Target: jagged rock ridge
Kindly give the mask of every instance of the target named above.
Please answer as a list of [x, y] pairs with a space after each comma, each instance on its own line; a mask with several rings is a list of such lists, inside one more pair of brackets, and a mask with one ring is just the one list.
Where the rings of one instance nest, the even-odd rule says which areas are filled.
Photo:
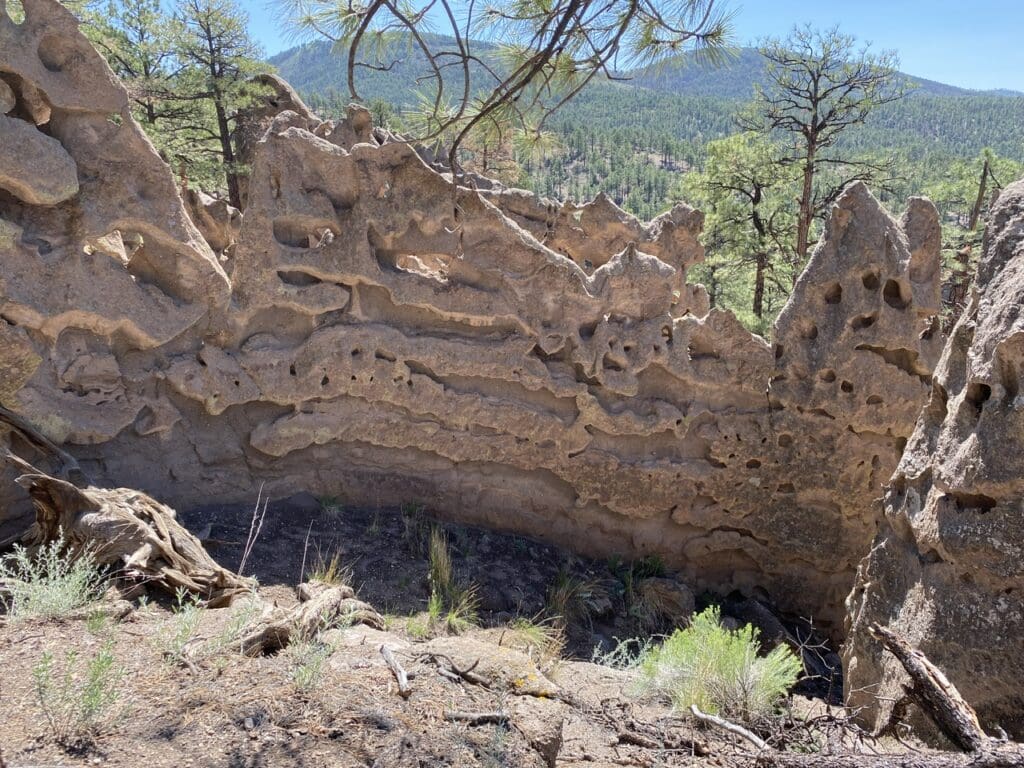
[[970, 303], [954, 328], [936, 371], [931, 394], [885, 496], [885, 524], [859, 571], [856, 588], [850, 599], [851, 638], [845, 660], [853, 704], [863, 707], [875, 726], [885, 726], [901, 708], [903, 672], [868, 636], [867, 627], [874, 621], [904, 634], [944, 671], [978, 711], [982, 726], [994, 733], [999, 725], [1017, 739], [1024, 737], [1024, 522], [1021, 502], [1024, 492], [1024, 315], [1024, 181], [1008, 186], [994, 206]]
[[[483, 192], [455, 185], [407, 145], [372, 127], [367, 111], [353, 108], [344, 122], [321, 121], [301, 109], [257, 116], [267, 130], [255, 145], [246, 208], [236, 243], [207, 246], [188, 217], [169, 173], [128, 113], [126, 94], [75, 28], [73, 17], [52, 0], [26, 0], [23, 26], [0, 17], [0, 76], [15, 96], [9, 116], [50, 166], [75, 170], [75, 179], [27, 189], [0, 143], [0, 370], [5, 372], [0, 402], [31, 420], [102, 480], [143, 489], [176, 506], [308, 490], [367, 505], [422, 501], [446, 516], [545, 537], [591, 554], [659, 554], [698, 589], [763, 595], [842, 634], [842, 601], [878, 526], [877, 499], [911, 431], [942, 343], [937, 331], [938, 221], [932, 205], [916, 200], [899, 223], [860, 184], [846, 190], [775, 331], [774, 347], [742, 328], [730, 312], [708, 309], [704, 290], [686, 283], [686, 268], [701, 259], [701, 215], [684, 204], [644, 225], [603, 198], [584, 206], [557, 204], [496, 186]], [[234, 239], [203, 218], [203, 230]]]

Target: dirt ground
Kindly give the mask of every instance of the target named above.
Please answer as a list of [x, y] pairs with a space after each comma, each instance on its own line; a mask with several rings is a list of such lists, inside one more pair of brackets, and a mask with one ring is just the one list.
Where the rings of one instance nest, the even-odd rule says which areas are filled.
[[[250, 659], [222, 639], [261, 608], [244, 600], [228, 609], [174, 612], [173, 600], [157, 595], [134, 601], [121, 619], [92, 613], [71, 619], [0, 624], [0, 747], [9, 766], [268, 766], [613, 766], [753, 765], [756, 761], [751, 745], [677, 716], [667, 702], [637, 699], [631, 671], [591, 662], [592, 654], [610, 651], [619, 639], [669, 630], [670, 616], [656, 626], [637, 607], [634, 584], [650, 575], [664, 576], [658, 563], [590, 562], [530, 539], [456, 526], [445, 526], [457, 584], [476, 586], [480, 625], [453, 636], [422, 628], [429, 592], [426, 544], [433, 523], [419, 510], [345, 510], [331, 501], [303, 495], [269, 506], [244, 572], [259, 579], [261, 600], [285, 606], [295, 603], [294, 586], [321, 561], [339, 557], [360, 597], [386, 616], [386, 632], [360, 626], [329, 631], [330, 654], [302, 656], [298, 649]], [[39, 702], [35, 675], [45, 652], [52, 653], [56, 669], [76, 669], [106, 648], [123, 671], [115, 713], [92, 744], [59, 746]], [[181, 516], [222, 565], [238, 569], [253, 522], [251, 507], [197, 509]], [[571, 614], [567, 646], [557, 659], [514, 628], [514, 618], [542, 618], [561, 593], [560, 609]], [[831, 676], [804, 687], [818, 698], [793, 697], [791, 723], [816, 717], [821, 737], [832, 721], [828, 699], [839, 689]], [[738, 599], [724, 602], [723, 612], [740, 620], [761, 620], [765, 638], [782, 631], [797, 635], [808, 628], [776, 618], [765, 607]], [[402, 697], [380, 647], [388, 646], [411, 678], [411, 694]], [[858, 746], [840, 734], [817, 740], [827, 750]], [[805, 725], [777, 735], [778, 741], [798, 742], [813, 730]], [[835, 665], [835, 653], [815, 640], [823, 670]], [[183, 662], [173, 650], [190, 649]]]

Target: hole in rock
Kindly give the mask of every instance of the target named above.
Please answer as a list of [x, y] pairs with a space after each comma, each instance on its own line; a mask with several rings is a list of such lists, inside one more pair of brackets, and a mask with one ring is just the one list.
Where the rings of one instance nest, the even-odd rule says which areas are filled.
[[325, 387], [329, 384], [330, 380], [329, 378], [330, 377], [325, 374], [322, 378], [320, 384], [321, 387]]
[[[25, 19], [25, 15], [23, 6], [21, 0], [7, 0], [6, 7], [6, 14], [14, 24], [19, 25], [23, 23]], [[1, 12], [0, 16], [4, 15]]]
[[844, 380], [841, 384], [841, 390], [845, 393], [852, 393], [854, 390], [853, 383]]
[[751, 459], [746, 462], [746, 468], [751, 469], [757, 469], [761, 467], [761, 462], [756, 459]]
[[824, 295], [824, 299], [827, 304], [835, 305], [840, 303], [842, 299], [842, 287], [840, 283], [836, 282], [829, 286]]
[[315, 276], [302, 270], [278, 270], [277, 275], [285, 284], [297, 287], [304, 287], [321, 284], [323, 281]]
[[805, 339], [809, 340], [813, 340], [817, 338], [819, 331], [817, 325], [811, 324], [806, 328], [802, 331], [802, 335]]
[[883, 300], [890, 306], [899, 310], [904, 310], [910, 305], [911, 299], [908, 291], [896, 280], [890, 279], [886, 281], [883, 291]]
[[54, 34], [48, 34], [41, 39], [38, 48], [38, 55], [44, 66], [50, 72], [62, 72], [71, 58], [75, 56], [77, 47], [73, 41]]
[[289, 368], [289, 373], [292, 377], [297, 375], [296, 368], [294, 364], [291, 364]]
[[274, 239], [281, 245], [292, 248], [310, 249], [316, 247], [328, 237], [336, 237], [340, 231], [336, 222], [323, 218], [307, 216], [282, 216], [274, 219], [272, 223], [272, 231]]
[[980, 382], [972, 382], [967, 387], [965, 394], [965, 400], [974, 406], [980, 415], [984, 403], [991, 397], [992, 390], [990, 385]]
[[616, 372], [620, 372], [625, 371], [623, 367], [611, 358], [610, 354], [606, 354], [603, 358], [602, 362], [602, 366], [604, 369]]
[[784, 448], [788, 447], [792, 445], [794, 441], [793, 436], [787, 433], [779, 434], [778, 441], [778, 445]]
[[996, 499], [983, 494], [973, 494], [961, 492], [948, 492], [947, 494], [955, 503], [957, 508], [961, 510], [970, 510], [983, 512], [987, 512], [994, 508], [997, 504]]
[[785, 351], [782, 344], [775, 345], [774, 356], [776, 360], [781, 359]]
[[854, 318], [851, 322], [851, 326], [853, 330], [862, 330], [871, 327], [877, 321], [877, 316], [873, 313], [870, 314], [860, 315]]
[[870, 290], [877, 290], [880, 285], [880, 278], [879, 273], [872, 271], [862, 274], [862, 283], [864, 288]]
[[866, 404], [871, 405], [879, 405], [883, 403], [883, 399], [877, 395], [870, 395], [866, 400]]
[[780, 484], [777, 488], [777, 492], [782, 493], [790, 494], [795, 493], [795, 488], [793, 484], [788, 482]]
[[828, 383], [832, 383], [836, 381], [836, 372], [831, 369], [824, 369], [819, 373], [819, 377], [822, 382]]

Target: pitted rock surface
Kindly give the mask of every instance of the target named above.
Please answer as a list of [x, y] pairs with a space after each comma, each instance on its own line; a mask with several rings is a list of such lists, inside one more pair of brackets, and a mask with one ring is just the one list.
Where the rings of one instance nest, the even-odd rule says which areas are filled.
[[873, 726], [888, 723], [905, 678], [898, 664], [871, 640], [865, 628], [875, 621], [903, 634], [941, 668], [978, 712], [982, 725], [993, 734], [997, 725], [1019, 740], [1024, 734], [1024, 419], [1024, 193], [1024, 181], [1008, 186], [993, 208], [975, 288], [968, 307], [954, 328], [937, 368], [932, 393], [885, 495], [885, 524], [860, 570], [850, 601], [852, 632], [845, 659], [851, 703], [863, 707]]
[[[685, 283], [686, 268], [702, 259], [700, 213], [683, 204], [645, 225], [603, 198], [584, 206], [537, 200], [524, 192], [456, 185], [407, 145], [372, 127], [367, 110], [352, 106], [343, 122], [321, 121], [303, 108], [260, 114], [266, 129], [254, 146], [248, 200], [227, 275], [186, 214], [172, 177], [127, 111], [125, 92], [54, 0], [27, 0], [24, 26], [0, 18], [0, 74], [17, 96], [16, 117], [49, 111], [50, 133], [77, 165], [79, 191], [56, 206], [41, 206], [0, 194], [0, 333], [0, 371], [13, 370], [1, 400], [67, 447], [98, 480], [140, 488], [175, 506], [312, 492], [335, 495], [351, 506], [422, 502], [442, 516], [546, 538], [590, 555], [659, 555], [695, 589], [767, 597], [842, 634], [843, 600], [882, 516], [876, 503], [929, 392], [929, 374], [941, 342], [935, 329], [939, 258], [936, 210], [918, 199], [899, 223], [860, 185], [846, 190], [778, 325], [774, 346], [744, 329], [730, 312], [708, 308], [704, 289]], [[54, 68], [44, 63], [66, 48], [77, 54]], [[63, 46], [39, 44], [54, 35]]]

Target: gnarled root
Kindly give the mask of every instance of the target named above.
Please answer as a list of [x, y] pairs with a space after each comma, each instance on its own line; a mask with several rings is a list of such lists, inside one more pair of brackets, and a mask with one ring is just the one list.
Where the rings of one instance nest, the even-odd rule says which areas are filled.
[[300, 638], [313, 638], [319, 633], [332, 628], [364, 624], [379, 630], [385, 629], [384, 619], [370, 605], [355, 598], [353, 589], [346, 585], [331, 585], [316, 581], [302, 583], [297, 588], [300, 604], [290, 611], [272, 614], [241, 639], [241, 649], [244, 654], [254, 656], [272, 653], [285, 649], [293, 640]]

